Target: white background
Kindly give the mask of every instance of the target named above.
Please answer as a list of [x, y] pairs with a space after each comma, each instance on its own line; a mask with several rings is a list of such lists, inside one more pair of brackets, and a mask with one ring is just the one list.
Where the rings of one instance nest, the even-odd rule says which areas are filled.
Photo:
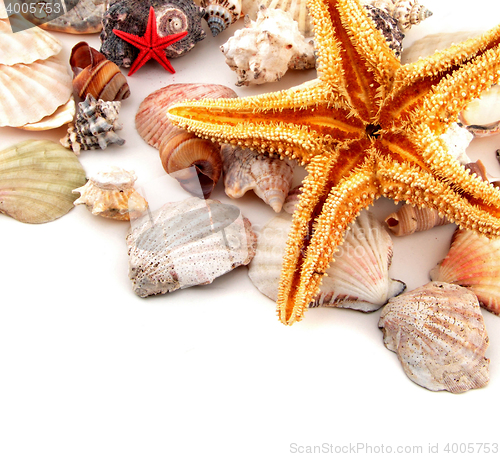
[[[494, 419], [500, 395], [500, 318], [482, 311], [490, 338], [490, 383], [486, 388], [459, 395], [430, 392], [407, 379], [395, 355], [384, 347], [377, 324], [380, 313], [364, 314], [348, 310], [310, 309], [302, 322], [287, 328], [277, 321], [274, 303], [260, 294], [249, 280], [244, 266], [209, 284], [143, 300], [134, 295], [129, 278], [125, 237], [129, 224], [95, 217], [81, 205], [57, 221], [40, 225], [27, 225], [0, 214], [0, 453], [1, 457], [28, 456], [74, 457], [185, 456], [219, 455], [224, 456], [285, 456], [302, 449], [296, 446], [367, 444], [373, 446], [421, 445], [426, 453], [430, 444], [498, 441], [498, 427]], [[315, 77], [315, 71], [287, 73], [281, 82], [253, 88], [235, 88], [236, 75], [228, 69], [219, 48], [242, 25], [241, 21], [214, 39], [210, 34], [186, 56], [171, 61], [177, 73], [170, 75], [153, 60], [128, 79], [133, 95], [123, 103], [120, 118], [125, 146], [81, 153], [80, 160], [89, 176], [109, 164], [136, 170], [139, 188], [151, 189], [146, 197], [156, 204], [188, 197], [162, 169], [157, 150], [145, 144], [134, 128], [134, 116], [143, 98], [153, 91], [170, 83], [191, 82], [221, 83], [234, 88], [240, 96], [286, 88]], [[409, 290], [427, 283], [429, 270], [446, 254], [454, 226], [446, 226], [395, 241], [395, 252], [391, 275], [406, 282]], [[405, 44], [428, 33], [493, 27], [500, 19], [500, 4], [495, 0], [458, 1], [428, 0], [424, 3], [435, 15], [408, 33]], [[471, 156], [485, 161], [491, 174], [500, 176], [495, 150], [500, 148], [500, 136], [474, 140], [469, 150]], [[0, 149], [27, 138], [59, 140], [65, 133], [65, 128], [40, 133], [0, 127]], [[273, 216], [273, 211], [252, 193], [235, 202], [258, 228]], [[64, 44], [64, 55], [68, 58], [71, 47], [82, 39], [99, 49], [99, 35], [85, 37], [57, 34]], [[374, 208], [381, 219], [396, 208], [391, 201], [380, 200]], [[212, 196], [228, 202], [220, 182]]]

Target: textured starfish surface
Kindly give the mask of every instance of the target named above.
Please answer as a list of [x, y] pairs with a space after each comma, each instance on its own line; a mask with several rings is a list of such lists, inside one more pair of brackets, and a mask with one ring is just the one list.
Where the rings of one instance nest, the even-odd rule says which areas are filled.
[[472, 229], [491, 237], [500, 235], [500, 191], [471, 174], [448, 154], [441, 136], [457, 118], [463, 106], [500, 79], [500, 26], [475, 39], [469, 40], [411, 64], [401, 65], [357, 0], [309, 0], [309, 7], [314, 23], [318, 78], [289, 90], [238, 99], [190, 101], [171, 107], [167, 116], [175, 123], [213, 141], [242, 145], [261, 151], [294, 158], [306, 166], [308, 173], [303, 182], [303, 190], [293, 221], [284, 256], [278, 300], [278, 314], [282, 322], [288, 324], [300, 320], [319, 287], [323, 276], [349, 225], [361, 211], [382, 196], [436, 209], [463, 228]]
[[167, 70], [172, 73], [176, 73], [174, 69], [163, 51], [167, 47], [180, 40], [187, 35], [187, 31], [162, 37], [158, 37], [155, 12], [152, 6], [149, 12], [148, 22], [145, 34], [141, 37], [115, 29], [112, 30], [117, 36], [136, 47], [140, 50], [139, 54], [133, 63], [129, 71], [128, 76], [132, 75], [148, 61], [153, 58], [162, 65]]

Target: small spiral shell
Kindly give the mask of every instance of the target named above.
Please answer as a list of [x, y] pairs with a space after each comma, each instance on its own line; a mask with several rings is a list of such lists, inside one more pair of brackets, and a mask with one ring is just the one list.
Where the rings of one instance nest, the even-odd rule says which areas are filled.
[[73, 47], [70, 58], [70, 64], [74, 73], [73, 86], [80, 98], [85, 99], [87, 94], [91, 94], [96, 100], [100, 99], [106, 101], [119, 101], [127, 98], [130, 94], [130, 89], [126, 79], [119, 68], [116, 64], [106, 59], [104, 55], [88, 45], [88, 43], [82, 41], [78, 43]]
[[201, 5], [205, 10], [204, 18], [207, 22], [213, 36], [216, 36], [231, 25], [233, 23], [237, 21], [241, 15], [241, 11], [242, 7], [241, 0], [202, 0]]
[[425, 207], [419, 208], [406, 203], [396, 212], [389, 215], [385, 220], [389, 230], [396, 236], [402, 236], [409, 235], [415, 232], [424, 231], [437, 226], [448, 224], [449, 222], [444, 216], [440, 216], [436, 210]]

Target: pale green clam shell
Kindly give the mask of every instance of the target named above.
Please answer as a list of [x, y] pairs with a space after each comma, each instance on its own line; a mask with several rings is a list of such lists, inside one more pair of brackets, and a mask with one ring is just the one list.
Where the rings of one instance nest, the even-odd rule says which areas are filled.
[[4, 213], [22, 222], [31, 223], [45, 223], [61, 217], [71, 209], [76, 196], [72, 193], [73, 189], [83, 186], [86, 181], [85, 172], [78, 159], [73, 152], [54, 142], [46, 140], [27, 140], [0, 151], [0, 213]]

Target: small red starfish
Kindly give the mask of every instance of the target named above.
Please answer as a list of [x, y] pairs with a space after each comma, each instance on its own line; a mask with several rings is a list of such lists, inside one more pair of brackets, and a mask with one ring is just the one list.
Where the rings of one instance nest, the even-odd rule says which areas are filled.
[[186, 31], [175, 34], [159, 37], [157, 33], [156, 18], [153, 7], [150, 7], [148, 22], [145, 34], [141, 37], [115, 29], [112, 31], [120, 38], [140, 49], [140, 53], [135, 60], [129, 71], [128, 76], [133, 74], [148, 61], [152, 58], [158, 62], [167, 70], [172, 73], [176, 73], [174, 69], [163, 51], [167, 47], [185, 37], [188, 32]]

